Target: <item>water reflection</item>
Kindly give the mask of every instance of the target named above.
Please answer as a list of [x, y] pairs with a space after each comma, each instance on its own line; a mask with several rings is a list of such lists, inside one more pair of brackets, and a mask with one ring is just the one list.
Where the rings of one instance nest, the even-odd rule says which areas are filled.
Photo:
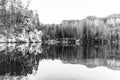
[[4, 49], [2, 48], [1, 48], [0, 57], [0, 75], [4, 75], [15, 76], [28, 76], [26, 75], [31, 74], [38, 69], [39, 57], [38, 55], [40, 55], [35, 53], [40, 52], [42, 52], [38, 50], [37, 52], [36, 47], [36, 46], [34, 47], [32, 51], [31, 52], [31, 48], [28, 48], [32, 45], [26, 44], [16, 44], [12, 43], [14, 44], [3, 44], [1, 47], [3, 46], [4, 45]]
[[[87, 46], [71, 45], [52, 44], [50, 44], [32, 43], [1, 43], [0, 46], [0, 76], [4, 76], [5, 77], [0, 77], [2, 80], [2, 78], [6, 80], [8, 75], [10, 79], [10, 75], [12, 80], [12, 78], [18, 79], [18, 80], [22, 79], [23, 80], [23, 78], [28, 76], [29, 75], [36, 75], [36, 73], [38, 72], [40, 65], [38, 64], [45, 60], [59, 60], [64, 64], [78, 64], [83, 65], [89, 68], [94, 68], [98, 66], [103, 66], [108, 68], [111, 70], [120, 70], [120, 57], [118, 43], [116, 46], [115, 44], [111, 46], [111, 45], [94, 46], [92, 47]], [[49, 68], [49, 65], [48, 66]]]

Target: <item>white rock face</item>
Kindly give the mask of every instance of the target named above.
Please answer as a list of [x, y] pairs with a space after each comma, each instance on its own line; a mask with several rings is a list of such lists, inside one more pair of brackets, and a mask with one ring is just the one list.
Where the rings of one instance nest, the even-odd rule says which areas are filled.
[[5, 50], [7, 47], [6, 43], [0, 43], [0, 51]]
[[27, 33], [23, 28], [22, 33], [15, 33], [18, 35], [16, 35], [12, 33], [7, 34], [9, 35], [4, 35], [0, 34], [0, 42], [5, 42], [6, 44], [6, 42], [10, 43], [19, 42], [29, 42], [27, 43], [32, 42], [42, 42], [42, 35], [43, 35], [42, 31], [38, 31], [36, 28], [32, 33], [32, 31], [28, 33]]
[[34, 43], [32, 44], [31, 44], [29, 49], [30, 53], [34, 53], [35, 55], [39, 53], [39, 54], [43, 52], [42, 51], [41, 43]]
[[29, 33], [30, 37], [30, 41], [35, 42], [41, 42], [42, 40], [41, 41], [42, 35], [42, 31], [37, 31], [39, 30], [35, 29], [34, 32], [31, 32]]

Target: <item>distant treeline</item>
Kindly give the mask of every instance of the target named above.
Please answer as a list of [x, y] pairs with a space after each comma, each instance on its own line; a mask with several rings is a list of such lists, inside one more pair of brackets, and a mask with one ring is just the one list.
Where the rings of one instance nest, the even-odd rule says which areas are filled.
[[101, 41], [102, 41], [103, 44], [106, 41], [110, 43], [114, 42], [117, 43], [119, 42], [120, 36], [120, 22], [117, 21], [117, 19], [120, 19], [120, 17], [117, 15], [112, 15], [110, 16], [109, 16], [105, 18], [98, 18], [91, 16], [88, 17], [82, 20], [65, 20], [61, 22], [63, 23], [59, 24], [45, 24], [47, 25], [42, 24], [40, 25], [42, 32], [43, 30], [43, 34], [44, 34], [42, 39], [45, 40], [51, 39], [58, 40], [62, 38], [66, 38], [71, 39], [72, 37], [72, 39], [81, 41], [88, 44], [90, 43], [91, 44], [92, 42], [97, 43]]

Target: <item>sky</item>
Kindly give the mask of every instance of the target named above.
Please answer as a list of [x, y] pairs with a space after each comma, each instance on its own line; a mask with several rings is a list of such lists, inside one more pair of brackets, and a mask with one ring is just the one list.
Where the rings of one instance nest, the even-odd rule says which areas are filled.
[[55, 24], [61, 23], [62, 20], [76, 20], [76, 19], [78, 20], [86, 18], [87, 16], [91, 16], [92, 14], [92, 16], [101, 17], [105, 17], [112, 14], [116, 14], [120, 13], [120, 0], [31, 0], [30, 7], [30, 9], [37, 10], [37, 11], [39, 14], [39, 16], [41, 23], [48, 24], [57, 23]]

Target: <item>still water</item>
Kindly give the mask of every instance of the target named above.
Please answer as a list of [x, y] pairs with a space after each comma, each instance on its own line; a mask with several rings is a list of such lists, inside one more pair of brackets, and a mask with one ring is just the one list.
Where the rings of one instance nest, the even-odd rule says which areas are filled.
[[31, 43], [33, 44], [27, 43], [8, 43], [10, 44], [5, 43], [1, 43], [0, 46], [0, 80], [120, 80], [119, 73], [120, 75], [120, 59], [119, 48], [112, 48], [110, 45], [106, 46], [102, 46], [90, 47], [75, 45], [50, 45], [38, 43]]

